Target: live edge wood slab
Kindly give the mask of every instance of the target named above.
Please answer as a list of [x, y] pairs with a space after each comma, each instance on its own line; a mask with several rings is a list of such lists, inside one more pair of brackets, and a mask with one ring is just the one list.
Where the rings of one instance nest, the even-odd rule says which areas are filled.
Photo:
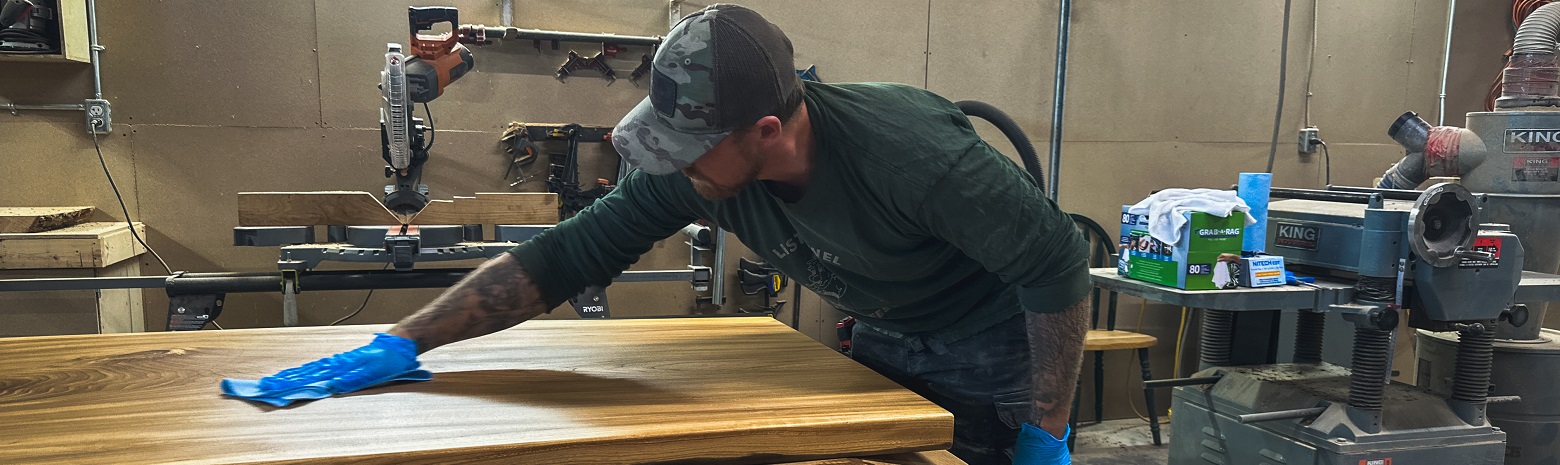
[[953, 439], [951, 414], [768, 317], [622, 320], [549, 320], [528, 322], [496, 334], [447, 346], [422, 355], [424, 367], [436, 373], [432, 381], [393, 385], [278, 409], [220, 396], [218, 384], [223, 377], [256, 378], [317, 358], [361, 346], [385, 325], [12, 338], [0, 342], [0, 463], [58, 464], [109, 463], [505, 463], [570, 464], [675, 462], [720, 463], [769, 463], [946, 449]]

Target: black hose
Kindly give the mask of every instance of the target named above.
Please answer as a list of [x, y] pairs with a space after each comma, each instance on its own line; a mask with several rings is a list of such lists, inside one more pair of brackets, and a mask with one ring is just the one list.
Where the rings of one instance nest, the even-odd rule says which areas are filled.
[[1032, 177], [1036, 185], [1041, 191], [1045, 190], [1043, 171], [1036, 152], [1031, 142], [1016, 122], [1006, 114], [992, 105], [980, 101], [966, 100], [954, 103], [968, 116], [977, 117], [987, 121], [996, 126], [1016, 149], [1023, 163], [1024, 167]]

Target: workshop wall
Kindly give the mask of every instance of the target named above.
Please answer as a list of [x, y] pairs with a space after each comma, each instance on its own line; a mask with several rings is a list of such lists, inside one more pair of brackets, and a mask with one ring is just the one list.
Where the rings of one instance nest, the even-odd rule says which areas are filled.
[[[274, 271], [275, 249], [231, 247], [236, 191], [380, 190], [377, 77], [384, 43], [405, 41], [405, 15], [400, 5], [368, 0], [280, 0], [217, 2], [169, 0], [99, 3], [105, 95], [115, 105], [115, 133], [102, 137], [104, 154], [136, 219], [148, 223], [149, 239], [175, 269], [194, 271]], [[1266, 165], [1272, 135], [1284, 2], [1118, 0], [1075, 3], [1061, 185], [1061, 205], [1110, 227], [1122, 205], [1163, 187], [1228, 187], [1240, 171], [1261, 171]], [[784, 28], [796, 45], [798, 65], [816, 64], [824, 81], [893, 81], [928, 87], [952, 100], [975, 99], [994, 103], [1014, 116], [1043, 154], [1048, 142], [1057, 4], [1053, 1], [766, 1], [747, 2]], [[1325, 159], [1295, 152], [1296, 131], [1309, 121], [1338, 153], [1333, 183], [1364, 185], [1401, 155], [1383, 130], [1403, 110], [1434, 115], [1446, 2], [1438, 0], [1318, 0], [1291, 4], [1286, 90], [1274, 169], [1276, 187], [1321, 187]], [[508, 121], [612, 124], [647, 92], [642, 84], [580, 76], [561, 83], [551, 77], [564, 52], [512, 43], [475, 49], [477, 68], [431, 105], [439, 135], [427, 176], [435, 197], [510, 189], [500, 179], [508, 160], [497, 140]], [[93, 204], [104, 218], [121, 219], [77, 114], [0, 116], [0, 138], [6, 158], [0, 181], [9, 192], [0, 205]], [[669, 26], [665, 0], [554, 1], [516, 0], [516, 26], [659, 36]], [[89, 66], [0, 63], [0, 100], [28, 103], [76, 102], [91, 91]], [[689, 314], [694, 293], [677, 283], [616, 284], [609, 293], [615, 315]], [[1157, 377], [1169, 376], [1178, 320], [1176, 309], [1122, 299], [1120, 324], [1161, 338], [1151, 355]], [[221, 320], [229, 328], [280, 325], [279, 295], [233, 295]], [[1141, 403], [1135, 369], [1123, 353], [1108, 358], [1106, 417], [1133, 416], [1126, 399]], [[353, 323], [391, 323], [432, 298], [437, 291], [379, 291]], [[365, 292], [304, 293], [300, 299], [302, 324], [324, 324], [359, 307]], [[826, 344], [834, 344], [835, 312], [804, 292], [799, 329]], [[687, 248], [676, 238], [661, 243], [635, 269], [682, 268]], [[1453, 100], [1482, 96], [1493, 68], [1454, 70]], [[498, 1], [459, 0], [463, 22], [499, 24]], [[586, 148], [586, 176], [610, 177], [616, 164], [606, 146]], [[57, 305], [60, 292], [0, 297], [0, 308]], [[147, 327], [162, 328], [166, 299], [147, 292]], [[1491, 61], [1480, 47], [1462, 47], [1454, 53], [1454, 63]], [[636, 49], [615, 64], [622, 76], [638, 62]], [[1092, 388], [1085, 386], [1083, 418], [1091, 418]], [[1505, 33], [1470, 26], [1460, 37]], [[142, 259], [145, 274], [163, 272], [149, 256]], [[737, 245], [728, 254], [728, 264], [750, 252]], [[994, 129], [982, 132], [1009, 153]], [[527, 192], [544, 190], [539, 180], [522, 185]], [[549, 318], [574, 318], [564, 308]], [[740, 299], [723, 312], [757, 300]]]

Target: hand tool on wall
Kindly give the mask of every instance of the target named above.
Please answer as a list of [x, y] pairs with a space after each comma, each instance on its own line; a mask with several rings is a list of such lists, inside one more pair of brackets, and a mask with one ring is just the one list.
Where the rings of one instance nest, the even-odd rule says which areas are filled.
[[742, 310], [751, 313], [767, 313], [777, 315], [786, 302], [782, 300], [771, 303], [771, 299], [777, 297], [779, 292], [787, 285], [788, 280], [777, 268], [764, 262], [753, 261], [744, 257], [739, 259], [739, 268], [738, 273], [740, 289], [746, 295], [760, 295], [762, 299], [762, 305], [758, 308]]
[[630, 81], [637, 81], [650, 72], [652, 63], [651, 56], [647, 54], [641, 56], [641, 63], [630, 73]]
[[[567, 60], [560, 66], [556, 74], [558, 80], [563, 81], [569, 76], [581, 69], [591, 69], [598, 72], [608, 81], [609, 85], [616, 80], [614, 71], [605, 61], [606, 56], [605, 52], [599, 53], [591, 57], [586, 58], [573, 51], [569, 51]], [[606, 48], [611, 44], [602, 46]]]
[[[524, 132], [524, 140], [533, 144], [537, 141], [566, 141], [568, 145], [566, 152], [550, 154], [550, 170], [547, 184], [549, 191], [559, 194], [560, 210], [560, 220], [569, 218], [615, 188], [615, 184], [605, 179], [597, 179], [591, 187], [582, 189], [579, 177], [578, 147], [581, 142], [609, 143], [612, 127], [588, 126], [576, 124], [531, 124], [517, 123], [518, 127], [512, 127], [517, 133]], [[516, 140], [523, 137], [516, 133]]]
[[[634, 36], [611, 34], [552, 31], [511, 27], [492, 27], [479, 24], [467, 24], [459, 26], [457, 35], [463, 43], [486, 45], [499, 40], [530, 40], [533, 47], [541, 52], [543, 42], [549, 43], [552, 50], [560, 50], [560, 42], [573, 42], [602, 44], [601, 52], [591, 57], [584, 57], [570, 50], [568, 60], [557, 70], [557, 78], [561, 81], [580, 69], [592, 69], [598, 71], [610, 82], [615, 81], [615, 73], [604, 59], [615, 58], [617, 54], [627, 50], [624, 46], [642, 46], [651, 48], [651, 55], [661, 41], [661, 37]], [[647, 74], [649, 54], [645, 54], [630, 79], [634, 81]]]
[[[551, 175], [548, 182], [549, 190], [559, 194], [561, 219], [567, 219], [587, 207], [596, 200], [604, 196], [617, 186], [607, 180], [598, 178], [592, 187], [588, 189], [582, 188], [579, 180], [578, 149], [580, 141], [585, 138], [582, 127], [576, 124], [572, 124], [554, 132], [555, 135], [559, 133], [568, 141], [567, 153], [552, 155]], [[610, 140], [610, 129], [599, 140], [604, 141]], [[598, 139], [592, 138], [588, 140], [596, 141]]]
[[510, 187], [515, 187], [533, 177], [526, 172], [525, 167], [535, 161], [540, 150], [538, 146], [532, 141], [530, 133], [527, 129], [525, 124], [518, 122], [510, 122], [500, 140], [505, 143], [505, 149], [512, 157], [503, 179], [507, 181], [514, 172], [519, 172], [514, 181], [509, 184]]

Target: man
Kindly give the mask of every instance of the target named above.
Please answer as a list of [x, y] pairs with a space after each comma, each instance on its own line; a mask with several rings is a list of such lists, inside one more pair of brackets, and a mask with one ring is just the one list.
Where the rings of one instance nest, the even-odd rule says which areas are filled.
[[802, 84], [793, 73], [792, 45], [780, 30], [753, 11], [734, 5], [715, 5], [683, 18], [655, 54], [649, 97], [619, 122], [612, 139], [620, 154], [637, 168], [615, 191], [567, 221], [489, 262], [366, 347], [261, 380], [275, 388], [328, 381], [332, 392], [347, 392], [390, 380], [417, 367], [416, 355], [443, 345], [499, 331], [546, 312], [589, 285], [604, 285], [662, 240], [696, 219], [706, 219], [732, 232], [769, 263], [859, 320], [853, 347], [858, 361], [950, 410], [956, 417], [954, 454], [971, 463], [1067, 464], [1066, 427], [1086, 333], [1087, 246], [1067, 215], [1045, 197], [1025, 173], [977, 137], [966, 117], [949, 101], [914, 87], [890, 84]]

